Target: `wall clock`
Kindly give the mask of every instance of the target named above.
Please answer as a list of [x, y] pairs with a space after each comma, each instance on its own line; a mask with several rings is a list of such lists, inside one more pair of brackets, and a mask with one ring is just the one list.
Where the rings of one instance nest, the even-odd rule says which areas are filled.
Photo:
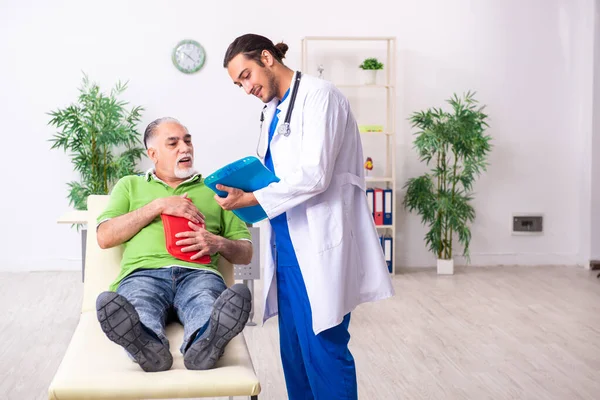
[[204, 49], [197, 41], [191, 40], [181, 40], [174, 48], [172, 54], [172, 60], [175, 67], [183, 73], [190, 74], [197, 72], [203, 67], [205, 60], [205, 53]]

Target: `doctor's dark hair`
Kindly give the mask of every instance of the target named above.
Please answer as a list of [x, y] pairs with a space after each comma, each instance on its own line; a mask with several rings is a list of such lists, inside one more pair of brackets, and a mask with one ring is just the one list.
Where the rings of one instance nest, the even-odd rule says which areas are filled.
[[156, 130], [160, 124], [170, 122], [175, 123], [183, 127], [185, 131], [189, 133], [188, 129], [176, 119], [171, 117], [161, 117], [151, 122], [146, 128], [144, 134], [143, 140], [145, 148], [148, 149], [148, 144], [154, 136], [156, 132]]
[[271, 40], [263, 36], [252, 34], [246, 34], [237, 38], [229, 45], [224, 58], [223, 66], [226, 68], [231, 60], [239, 54], [242, 53], [248, 59], [252, 59], [263, 68], [265, 66], [261, 59], [261, 54], [263, 50], [267, 50], [279, 63], [283, 64], [283, 59], [289, 47], [284, 43], [282, 42], [275, 45]]

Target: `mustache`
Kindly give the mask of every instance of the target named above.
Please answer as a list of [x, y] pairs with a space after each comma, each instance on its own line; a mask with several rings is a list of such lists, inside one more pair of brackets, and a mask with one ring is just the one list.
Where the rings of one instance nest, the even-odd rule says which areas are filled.
[[185, 153], [178, 157], [176, 161], [178, 163], [184, 158], [190, 158], [190, 161], [193, 161], [193, 157], [191, 153]]

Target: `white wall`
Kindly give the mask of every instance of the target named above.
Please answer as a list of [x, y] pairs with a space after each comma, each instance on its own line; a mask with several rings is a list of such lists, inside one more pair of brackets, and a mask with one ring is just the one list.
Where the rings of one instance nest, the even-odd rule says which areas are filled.
[[590, 203], [591, 209], [590, 227], [591, 235], [590, 233], [591, 240], [589, 244], [590, 248], [590, 259], [600, 260], [600, 0], [596, 0], [594, 16], [595, 24], [594, 47], [594, 57], [593, 68], [594, 74], [593, 95], [593, 124], [591, 153], [592, 165], [590, 177], [591, 189], [591, 199]]
[[[477, 265], [516, 264], [574, 264], [577, 260], [579, 249], [579, 177], [589, 165], [583, 165], [580, 157], [588, 127], [581, 120], [579, 112], [589, 101], [582, 98], [590, 84], [591, 75], [585, 73], [589, 63], [587, 53], [591, 37], [590, 14], [591, 2], [543, 1], [509, 2], [478, 2], [479, 6], [457, 14], [445, 9], [424, 25], [419, 21], [422, 31], [445, 33], [441, 35], [427, 35], [411, 41], [408, 53], [404, 113], [437, 102], [451, 90], [476, 89], [482, 102], [488, 105], [495, 146], [491, 158], [489, 171], [476, 186], [477, 221], [473, 228], [472, 261]], [[411, 217], [405, 221], [402, 265], [422, 265], [433, 262], [433, 258], [422, 253], [421, 234], [418, 221]], [[510, 224], [512, 212], [544, 213], [546, 234], [539, 237], [510, 236]], [[406, 147], [407, 162], [403, 173], [409, 176], [419, 172], [413, 153]], [[452, 20], [462, 27], [451, 29], [444, 24]]]
[[[53, 133], [45, 113], [74, 101], [83, 70], [106, 89], [119, 79], [131, 81], [126, 100], [146, 108], [142, 127], [157, 116], [170, 115], [181, 119], [193, 132], [199, 170], [209, 173], [221, 164], [254, 152], [261, 104], [234, 88], [221, 64], [226, 46], [239, 34], [253, 31], [290, 44], [287, 63], [292, 67], [300, 65], [300, 39], [307, 35], [390, 35], [398, 37], [399, 186], [422, 170], [413, 152], [407, 116], [413, 111], [440, 104], [454, 92], [477, 90], [479, 101], [488, 105], [495, 145], [488, 173], [476, 184], [477, 221], [473, 229], [472, 260], [475, 265], [518, 264], [574, 264], [582, 260], [581, 240], [590, 232], [581, 226], [590, 209], [589, 173], [591, 158], [580, 155], [591, 134], [591, 83], [590, 52], [593, 34], [593, 0], [560, 0], [446, 1], [440, 0], [370, 1], [372, 12], [364, 13], [364, 3], [305, 1], [297, 10], [294, 3], [251, 2], [131, 1], [83, 2], [79, 1], [3, 0], [0, 4], [0, 109], [4, 138], [0, 166], [5, 182], [0, 202], [3, 213], [0, 269], [79, 269], [79, 243], [77, 234], [67, 226], [56, 226], [55, 219], [67, 209], [65, 182], [75, 178], [69, 159], [57, 151], [50, 152], [48, 140]], [[397, 255], [400, 266], [433, 266], [433, 257], [426, 251], [422, 238], [425, 231], [417, 217], [398, 210], [400, 227]], [[177, 40], [191, 37], [202, 43], [208, 54], [206, 66], [198, 75], [184, 76], [171, 65], [170, 53]], [[509, 230], [512, 212], [543, 212], [546, 234], [539, 237], [512, 237]]]

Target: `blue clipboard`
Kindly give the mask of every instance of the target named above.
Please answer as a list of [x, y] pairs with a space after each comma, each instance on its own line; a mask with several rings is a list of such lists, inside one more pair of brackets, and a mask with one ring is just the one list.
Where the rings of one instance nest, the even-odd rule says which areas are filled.
[[[246, 192], [251, 192], [265, 187], [274, 182], [278, 182], [279, 178], [264, 166], [258, 158], [254, 157], [246, 157], [225, 166], [206, 177], [204, 183], [218, 195], [221, 197], [226, 197], [228, 193], [216, 189], [217, 184], [240, 189]], [[252, 206], [231, 211], [246, 223], [255, 223], [267, 218], [266, 213], [260, 205]]]

